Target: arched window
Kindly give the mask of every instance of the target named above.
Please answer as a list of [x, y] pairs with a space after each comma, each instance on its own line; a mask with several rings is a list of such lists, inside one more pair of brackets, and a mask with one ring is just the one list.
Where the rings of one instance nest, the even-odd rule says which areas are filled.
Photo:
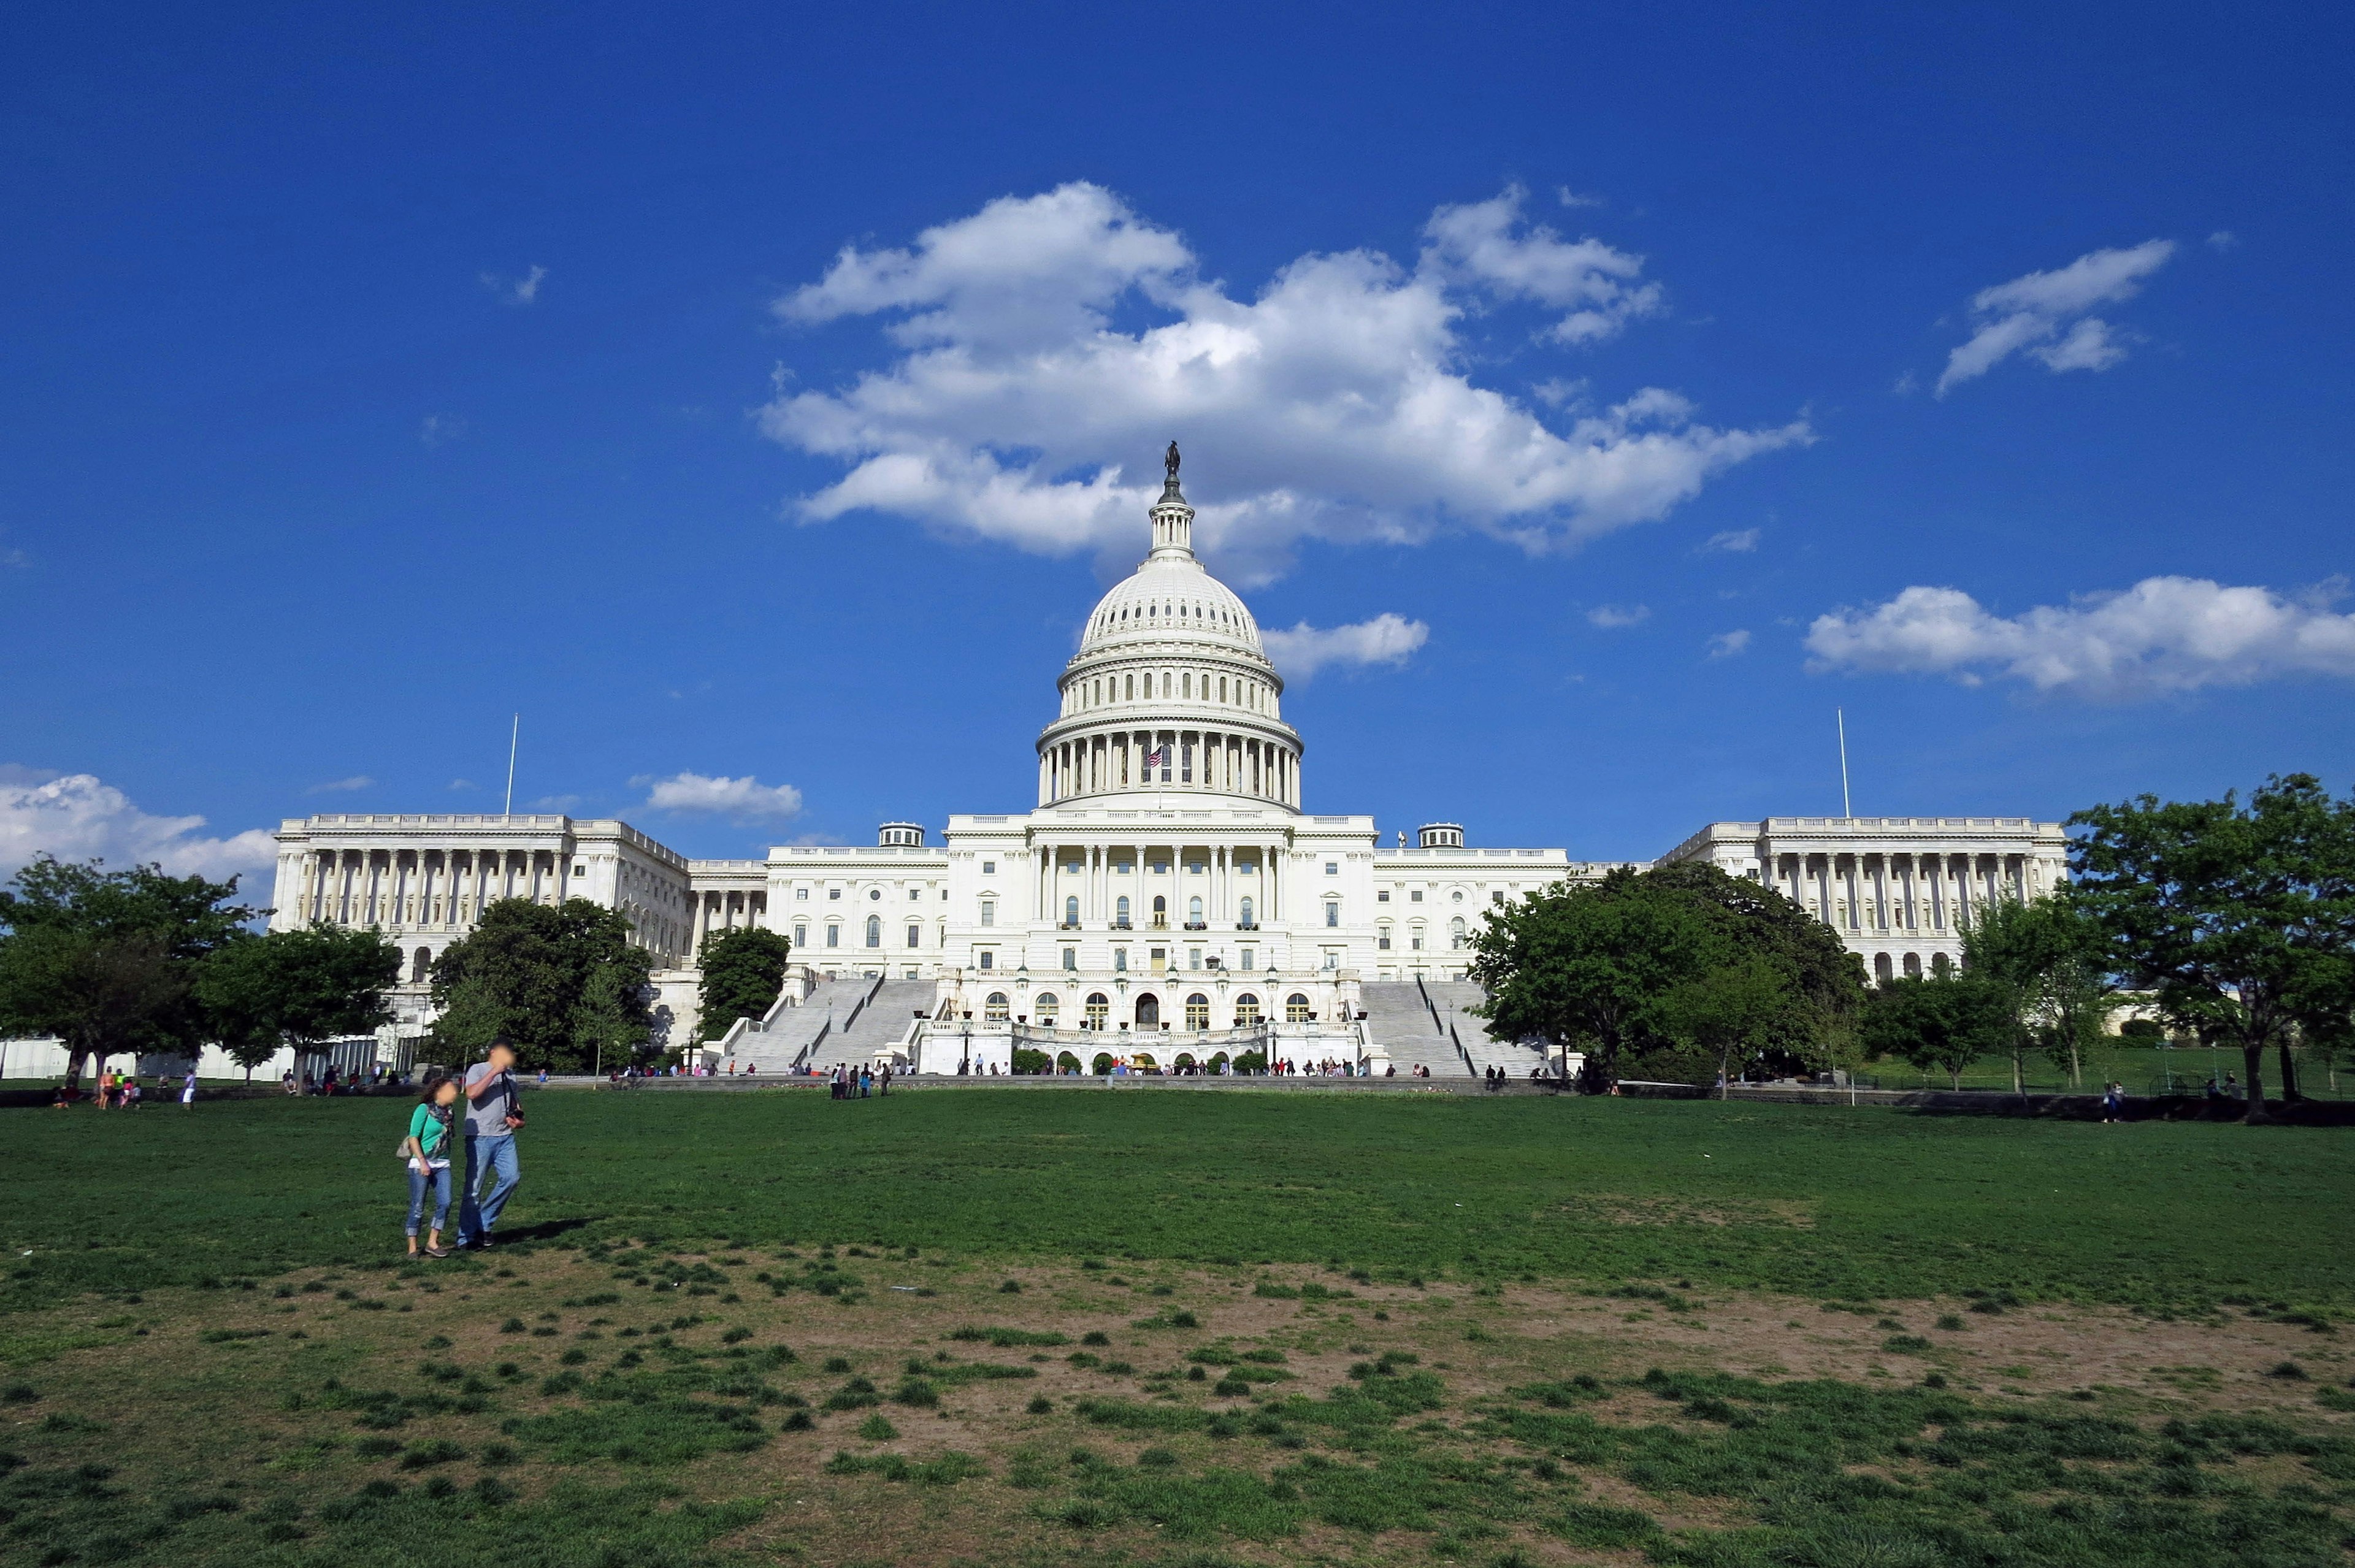
[[1135, 1025], [1140, 1029], [1153, 1029], [1159, 1028], [1159, 1006], [1157, 996], [1149, 992], [1140, 996], [1135, 1006]]
[[1135, 693], [1135, 679], [1133, 672], [1124, 677], [1125, 695], [1127, 699], [1134, 700]]
[[1891, 982], [1892, 976], [1892, 966], [1889, 956], [1886, 953], [1876, 955], [1874, 960], [1875, 979], [1883, 984]]
[[1903, 955], [1903, 973], [1910, 977], [1919, 977], [1923, 975], [1920, 958], [1917, 954], [1909, 953]]
[[1206, 1030], [1209, 1026], [1209, 1003], [1206, 993], [1192, 993], [1185, 1000], [1185, 1025], [1190, 1030]]
[[1237, 1027], [1249, 1028], [1261, 1022], [1260, 1000], [1253, 993], [1243, 993], [1237, 997], [1235, 1005], [1235, 1020]]
[[1075, 895], [1066, 897], [1064, 908], [1064, 923], [1067, 927], [1076, 927], [1079, 923], [1079, 900]]
[[1188, 903], [1188, 921], [1189, 929], [1199, 929], [1204, 925], [1203, 910], [1203, 900], [1197, 896], [1189, 899]]
[[1104, 1028], [1108, 1019], [1109, 1007], [1108, 999], [1104, 994], [1098, 992], [1088, 995], [1084, 1005], [1085, 1028], [1100, 1030]]
[[1945, 953], [1937, 953], [1933, 955], [1932, 965], [1934, 973], [1942, 977], [1949, 975], [1951, 968], [1950, 959]]
[[1167, 898], [1156, 894], [1153, 900], [1152, 915], [1155, 927], [1165, 927], [1167, 923]]
[[421, 947], [415, 950], [412, 960], [410, 981], [414, 983], [421, 983], [428, 979], [432, 962], [431, 950], [425, 947]]
[[881, 924], [879, 916], [870, 915], [866, 923], [866, 945], [870, 948], [879, 948], [881, 944]]
[[1117, 898], [1115, 922], [1118, 927], [1125, 929], [1131, 925], [1130, 910], [1130, 899], [1125, 894]]
[[1244, 929], [1252, 929], [1255, 928], [1253, 899], [1247, 894], [1240, 900], [1240, 926]]
[[1002, 1021], [1009, 1018], [1008, 999], [1004, 992], [992, 992], [987, 995], [985, 1004], [985, 1019]]
[[1460, 951], [1465, 947], [1466, 943], [1466, 925], [1463, 917], [1456, 917], [1451, 920], [1450, 926], [1451, 949]]
[[1287, 1022], [1309, 1022], [1310, 1011], [1309, 999], [1305, 994], [1295, 992], [1285, 999], [1285, 1019]]
[[1054, 992], [1043, 992], [1036, 998], [1035, 1012], [1038, 1023], [1043, 1027], [1051, 1028], [1055, 1027], [1060, 1006], [1060, 998]]

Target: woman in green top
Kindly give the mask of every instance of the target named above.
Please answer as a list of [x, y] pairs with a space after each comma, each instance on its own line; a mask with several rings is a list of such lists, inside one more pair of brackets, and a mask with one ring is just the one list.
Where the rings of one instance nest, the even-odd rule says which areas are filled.
[[439, 1234], [452, 1201], [451, 1157], [454, 1143], [452, 1119], [461, 1086], [454, 1078], [436, 1072], [427, 1076], [399, 1152], [404, 1157], [409, 1171], [410, 1199], [407, 1224], [408, 1254], [413, 1258], [420, 1255], [419, 1228], [429, 1185], [435, 1193], [435, 1205], [422, 1255], [445, 1258], [449, 1252], [441, 1245]]

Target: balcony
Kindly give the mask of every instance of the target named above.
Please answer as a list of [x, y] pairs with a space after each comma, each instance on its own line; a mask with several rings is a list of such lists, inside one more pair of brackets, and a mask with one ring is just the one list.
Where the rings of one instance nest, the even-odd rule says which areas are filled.
[[1150, 929], [1156, 930], [1165, 930], [1168, 928], [1166, 916], [1155, 916], [1150, 923]]
[[1184, 923], [1183, 929], [1190, 932], [1199, 931], [1206, 931], [1208, 927], [1207, 922], [1190, 921]]
[[1259, 929], [1259, 923], [1253, 921], [1243, 921], [1238, 923], [1235, 929], [1240, 932], [1254, 932]]
[[1067, 931], [1075, 931], [1081, 929], [1080, 923], [1076, 922], [1059, 922], [1058, 929]]
[[1113, 923], [1112, 929], [1124, 931], [1133, 929], [1131, 923], [1127, 918], [1121, 918]]

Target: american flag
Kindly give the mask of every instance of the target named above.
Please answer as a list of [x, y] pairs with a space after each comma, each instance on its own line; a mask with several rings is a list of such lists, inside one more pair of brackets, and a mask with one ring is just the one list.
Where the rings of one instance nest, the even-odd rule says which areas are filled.
[[1168, 747], [1166, 743], [1150, 751], [1146, 756], [1144, 765], [1148, 768], [1166, 766], [1168, 763]]

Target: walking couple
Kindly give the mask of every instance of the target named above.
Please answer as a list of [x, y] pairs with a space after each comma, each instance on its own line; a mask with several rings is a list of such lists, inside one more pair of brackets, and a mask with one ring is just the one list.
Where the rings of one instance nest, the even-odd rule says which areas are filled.
[[[505, 1038], [494, 1041], [485, 1061], [470, 1069], [463, 1081], [437, 1072], [427, 1074], [400, 1151], [408, 1167], [410, 1194], [407, 1228], [409, 1255], [447, 1256], [440, 1235], [452, 1199], [453, 1133], [464, 1101], [464, 1179], [455, 1244], [486, 1249], [494, 1244], [492, 1229], [521, 1180], [516, 1135], [524, 1124], [512, 1070], [517, 1058]], [[420, 1248], [419, 1232], [429, 1191], [435, 1200], [424, 1245]], [[485, 1173], [496, 1177], [487, 1196], [479, 1196]]]

